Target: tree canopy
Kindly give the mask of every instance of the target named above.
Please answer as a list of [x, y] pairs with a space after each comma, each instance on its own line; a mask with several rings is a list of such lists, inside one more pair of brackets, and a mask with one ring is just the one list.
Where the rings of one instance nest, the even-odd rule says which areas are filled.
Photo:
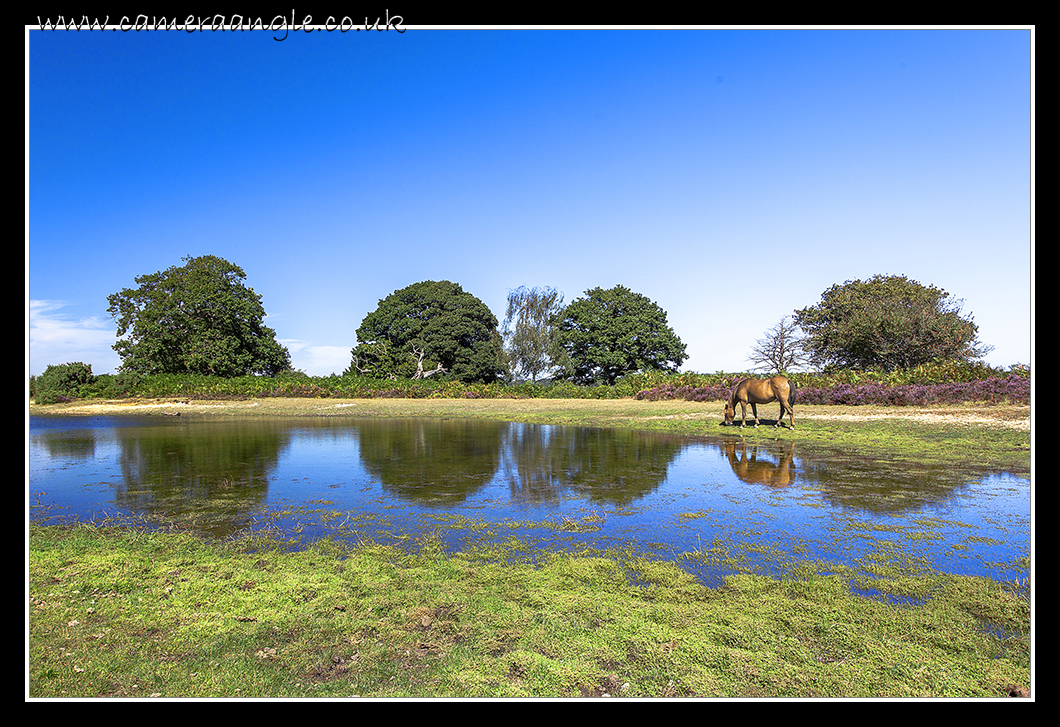
[[964, 318], [961, 314], [962, 301], [951, 299], [949, 293], [933, 286], [925, 286], [904, 276], [877, 275], [865, 281], [856, 280], [833, 286], [824, 292], [818, 304], [794, 312], [794, 321], [806, 334], [805, 344], [815, 365], [888, 370], [908, 368], [938, 360], [971, 361], [982, 357], [992, 349], [977, 342], [977, 327], [970, 316]]
[[245, 273], [241, 268], [219, 257], [208, 255], [199, 257], [183, 257], [185, 265], [134, 278], [138, 287], [125, 289], [108, 297], [109, 313], [117, 319], [118, 340], [113, 347], [122, 359], [121, 370], [139, 374], [190, 373], [231, 377], [252, 374], [272, 375], [290, 368], [290, 352], [275, 340], [275, 332], [262, 323], [266, 314], [259, 295], [243, 284]]
[[554, 367], [553, 360], [555, 356], [556, 330], [550, 319], [563, 308], [563, 295], [552, 287], [530, 289], [523, 286], [509, 292], [506, 316], [501, 333], [505, 341], [505, 354], [512, 374], [527, 377], [536, 382], [538, 376], [549, 371]]
[[399, 290], [380, 300], [377, 308], [365, 317], [356, 332], [358, 343], [352, 351], [351, 371], [380, 376], [410, 377], [437, 374], [466, 382], [491, 383], [503, 373], [503, 359], [497, 319], [481, 300], [450, 281], [423, 281]]
[[607, 383], [612, 384], [622, 375], [638, 371], [654, 370], [675, 371], [686, 360], [685, 345], [668, 325], [666, 311], [646, 297], [620, 285], [610, 289], [595, 288], [586, 291], [585, 297], [577, 299], [553, 317], [558, 345], [566, 358], [565, 364], [572, 379], [579, 384]]

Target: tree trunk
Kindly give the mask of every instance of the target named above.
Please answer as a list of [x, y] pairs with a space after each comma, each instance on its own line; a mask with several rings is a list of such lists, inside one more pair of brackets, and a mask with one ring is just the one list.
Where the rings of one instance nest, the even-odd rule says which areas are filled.
[[424, 379], [439, 373], [444, 373], [447, 371], [439, 362], [435, 370], [425, 372], [423, 368], [423, 359], [425, 355], [425, 351], [421, 349], [418, 350], [414, 345], [413, 348], [413, 354], [418, 356], [417, 365], [417, 370], [412, 378], [415, 380]]

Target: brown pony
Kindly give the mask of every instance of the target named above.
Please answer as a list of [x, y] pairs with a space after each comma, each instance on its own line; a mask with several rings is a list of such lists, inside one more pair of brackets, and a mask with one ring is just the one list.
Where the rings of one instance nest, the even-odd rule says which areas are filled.
[[779, 400], [781, 406], [780, 415], [774, 426], [779, 427], [783, 419], [784, 413], [787, 412], [790, 418], [790, 428], [794, 430], [794, 421], [793, 406], [795, 402], [796, 386], [785, 377], [777, 376], [765, 380], [749, 379], [741, 381], [733, 390], [726, 404], [723, 426], [734, 426], [735, 408], [738, 401], [742, 408], [742, 429], [746, 424], [747, 405], [750, 404], [754, 418], [754, 427], [759, 426], [756, 404], [766, 404]]

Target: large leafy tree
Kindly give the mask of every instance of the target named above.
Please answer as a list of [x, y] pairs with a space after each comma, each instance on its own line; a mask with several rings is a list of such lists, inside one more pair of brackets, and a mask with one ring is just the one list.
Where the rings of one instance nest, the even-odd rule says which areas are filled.
[[565, 356], [565, 364], [572, 379], [579, 384], [607, 383], [612, 385], [622, 374], [651, 370], [675, 371], [686, 360], [685, 345], [668, 325], [666, 311], [646, 297], [621, 285], [610, 289], [596, 288], [586, 291], [585, 297], [577, 299], [553, 317], [559, 347]]
[[450, 281], [422, 281], [397, 291], [379, 301], [378, 307], [364, 318], [356, 332], [358, 344], [352, 351], [352, 362], [348, 372], [359, 372], [377, 376], [422, 377], [433, 374], [468, 382], [488, 383], [497, 380], [502, 373], [502, 349], [497, 319], [481, 300]]
[[265, 313], [260, 296], [243, 284], [245, 273], [241, 268], [217, 256], [183, 257], [185, 265], [134, 278], [137, 286], [108, 296], [109, 313], [117, 319], [118, 341], [113, 347], [122, 358], [121, 370], [142, 374], [177, 373], [207, 374], [228, 377], [252, 374], [272, 375], [290, 368], [290, 353], [276, 341], [274, 331], [263, 324]]
[[551, 370], [554, 366], [556, 330], [550, 319], [563, 309], [563, 294], [551, 287], [530, 289], [523, 286], [509, 292], [506, 315], [501, 332], [505, 342], [505, 352], [512, 373], [536, 381], [538, 376]]
[[815, 365], [890, 370], [908, 368], [938, 360], [970, 361], [981, 358], [993, 348], [977, 342], [977, 328], [970, 315], [966, 318], [961, 315], [962, 302], [951, 298], [949, 293], [933, 286], [925, 286], [904, 276], [877, 275], [865, 281], [856, 280], [833, 286], [824, 292], [818, 304], [794, 312], [794, 322], [806, 333], [805, 344]]

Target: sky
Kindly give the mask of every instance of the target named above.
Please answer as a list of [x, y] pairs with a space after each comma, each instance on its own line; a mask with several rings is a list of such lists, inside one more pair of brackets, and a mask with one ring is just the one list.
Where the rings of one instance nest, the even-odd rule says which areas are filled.
[[481, 299], [502, 321], [509, 291], [522, 286], [554, 286], [571, 302], [592, 288], [622, 285], [657, 302], [688, 351], [682, 372], [747, 371], [751, 349], [782, 318], [816, 303], [830, 286], [875, 275], [902, 275], [949, 292], [974, 319], [995, 367], [1031, 362], [1033, 298], [1033, 53], [1031, 29], [750, 29], [434, 28], [406, 23], [400, 32], [280, 32], [26, 30], [26, 366], [36, 376], [49, 365], [83, 360], [97, 375], [117, 370], [116, 323], [107, 313], [107, 296], [135, 285], [134, 277], [181, 265], [186, 256], [217, 255], [241, 267], [296, 368], [316, 377], [346, 369], [359, 324], [388, 294], [422, 280], [451, 280]]

